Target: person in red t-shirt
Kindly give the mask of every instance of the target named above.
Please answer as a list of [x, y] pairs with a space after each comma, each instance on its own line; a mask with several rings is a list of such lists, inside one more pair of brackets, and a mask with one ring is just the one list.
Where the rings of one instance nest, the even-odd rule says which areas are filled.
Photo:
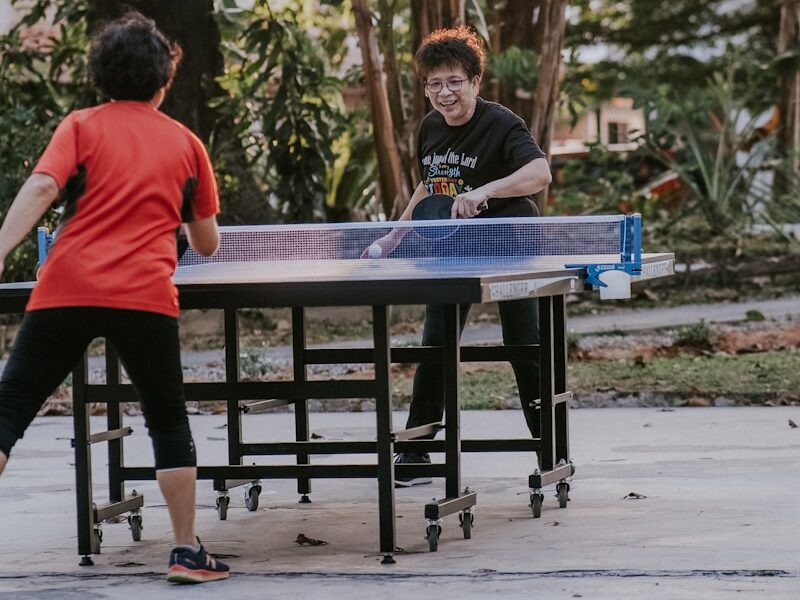
[[171, 553], [167, 580], [178, 582], [203, 582], [228, 577], [229, 567], [209, 556], [195, 536], [196, 455], [185, 406], [178, 329], [178, 296], [171, 279], [177, 260], [176, 234], [184, 222], [189, 243], [200, 253], [208, 256], [217, 250], [219, 200], [215, 179], [205, 147], [187, 128], [158, 111], [182, 55], [179, 47], [166, 39], [152, 21], [135, 12], [107, 24], [93, 37], [89, 55], [89, 68], [95, 87], [111, 101], [71, 113], [60, 123], [43, 155], [13, 202], [0, 229], [0, 275], [6, 257], [56, 200], [65, 208], [50, 253], [42, 267], [0, 383], [0, 474], [14, 445], [20, 439], [47, 397], [57, 388], [94, 338], [103, 337], [113, 345], [134, 385], [153, 445], [158, 483], [166, 501], [177, 542]]

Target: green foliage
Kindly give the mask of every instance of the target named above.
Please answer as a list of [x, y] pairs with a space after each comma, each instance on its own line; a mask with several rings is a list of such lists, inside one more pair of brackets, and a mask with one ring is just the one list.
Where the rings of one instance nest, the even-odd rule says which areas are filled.
[[[755, 194], [767, 200], [762, 203], [760, 217], [778, 232], [782, 232], [782, 224], [793, 224], [800, 223], [800, 173], [797, 166], [800, 162], [796, 156], [790, 156], [783, 158], [773, 157], [768, 165], [773, 167], [772, 178], [764, 177], [754, 182]], [[798, 240], [788, 240], [797, 242]]]
[[681, 329], [675, 339], [675, 345], [699, 349], [709, 349], [713, 346], [711, 340], [713, 332], [711, 328], [702, 318], [698, 323], [684, 327]]
[[[749, 68], [748, 79], [757, 86], [759, 94], [748, 94], [749, 108], [757, 113], [776, 102], [778, 91], [773, 74], [760, 67], [774, 59], [779, 19], [778, 2], [729, 2], [725, 0], [673, 0], [667, 3], [660, 0], [573, 0], [570, 4], [573, 17], [566, 30], [565, 48], [575, 59], [568, 61], [564, 89], [575, 89], [575, 81], [588, 80], [599, 90], [599, 99], [626, 94], [629, 86], [651, 89], [659, 85], [680, 87], [681, 93], [704, 88], [712, 73], [722, 70], [739, 48], [746, 48], [748, 60], [741, 66]], [[589, 63], [582, 62], [583, 49], [607, 48], [607, 58]]]
[[749, 234], [740, 238], [735, 238], [713, 232], [704, 218], [698, 214], [682, 216], [677, 220], [665, 220], [646, 230], [644, 247], [649, 251], [665, 251], [674, 252], [681, 262], [687, 264], [711, 264], [720, 268], [733, 269], [744, 263], [754, 263], [762, 261], [773, 261], [778, 257], [785, 256], [789, 249], [785, 239], [771, 231]]
[[487, 70], [490, 78], [496, 78], [502, 83], [516, 89], [529, 90], [535, 89], [538, 77], [538, 55], [532, 50], [511, 46], [500, 52], [490, 54], [487, 61]]
[[707, 92], [686, 95], [665, 84], [638, 100], [647, 113], [654, 116], [650, 121], [646, 138], [653, 155], [676, 173], [692, 194], [681, 216], [696, 212], [702, 215], [713, 232], [737, 237], [750, 228], [759, 209], [770, 201], [757, 177], [760, 170], [766, 167], [772, 147], [772, 138], [758, 136], [756, 132], [760, 117], [747, 110], [747, 97], [738, 93], [736, 81], [737, 67], [732, 63], [725, 72], [717, 72], [709, 79]]
[[368, 116], [363, 109], [349, 113], [344, 134], [335, 141], [332, 149], [336, 157], [332, 167], [328, 172], [327, 187], [327, 211], [332, 220], [337, 220], [341, 217], [365, 216], [379, 212], [379, 207], [372, 205], [376, 203], [378, 173], [377, 160]]
[[[214, 106], [235, 124], [235, 132], [247, 152], [252, 170], [269, 191], [269, 202], [283, 221], [294, 222], [321, 220], [325, 216], [326, 177], [334, 159], [331, 147], [341, 132], [342, 115], [339, 105], [338, 82], [326, 74], [327, 68], [307, 33], [301, 30], [293, 12], [280, 17], [272, 13], [265, 2], [258, 2], [252, 11], [224, 10], [220, 12], [228, 67], [219, 82], [229, 95], [215, 100]], [[224, 145], [211, 144], [214, 158], [224, 164], [226, 160]]]
[[555, 215], [631, 212], [641, 212], [647, 221], [658, 217], [659, 203], [639, 192], [644, 185], [663, 170], [661, 166], [650, 159], [645, 148], [639, 148], [630, 152], [614, 152], [599, 144], [589, 144], [589, 155], [567, 160], [562, 167], [556, 164], [554, 182], [551, 189], [551, 203], [546, 209]]
[[[228, 95], [215, 101], [223, 118], [234, 124], [233, 132], [223, 124], [211, 135], [210, 148], [220, 179], [221, 192], [226, 199], [237, 194], [237, 167], [243, 145], [250, 161], [249, 167], [276, 217], [288, 221], [320, 220], [325, 217], [326, 184], [333, 161], [332, 146], [342, 131], [343, 121], [337, 82], [325, 74], [330, 70], [325, 57], [336, 63], [343, 59], [341, 42], [347, 31], [332, 8], [313, 12], [317, 21], [328, 19], [323, 25], [332, 34], [310, 38], [298, 23], [298, 17], [311, 27], [308, 14], [274, 14], [265, 2], [257, 2], [252, 10], [240, 10], [234, 2], [221, 2], [218, 15], [228, 63], [222, 81]], [[0, 210], [4, 213], [47, 142], [57, 123], [71, 110], [97, 102], [86, 76], [85, 56], [88, 45], [87, 29], [95, 18], [89, 1], [37, 0], [26, 7], [21, 23], [0, 40], [0, 127], [4, 134], [0, 143]], [[6, 265], [6, 278], [31, 279], [35, 265], [35, 242], [32, 235]], [[57, 216], [55, 212], [46, 215], [45, 224], [52, 227]], [[32, 31], [46, 31], [37, 37], [33, 37]]]
[[[755, 147], [749, 164], [734, 152], [719, 151], [747, 133], [732, 111], [748, 109], [754, 115], [777, 99], [776, 77], [797, 67], [797, 51], [775, 57], [778, 2], [746, 3], [642, 0], [573, 0], [570, 4], [571, 21], [566, 31], [567, 73], [562, 85], [562, 110], [574, 120], [616, 95], [635, 95], [652, 119], [654, 150], [666, 167], [676, 168], [694, 193], [682, 219], [701, 213], [717, 234], [740, 235], [756, 211], [769, 223], [800, 220], [800, 178], [790, 163], [784, 168], [769, 155], [770, 139]], [[226, 64], [220, 82], [226, 94], [213, 102], [228, 125], [217, 127], [209, 143], [224, 198], [236, 197], [243, 148], [249, 160], [246, 172], [256, 180], [247, 199], [264, 191], [265, 214], [287, 221], [358, 218], [374, 210], [376, 171], [375, 153], [364, 109], [344, 111], [339, 85], [358, 83], [362, 74], [356, 65], [343, 80], [328, 76], [343, 66], [352, 30], [350, 3], [339, 0], [270, 3], [258, 0], [247, 10], [233, 0], [218, 0], [216, 13], [223, 40]], [[41, 151], [56, 123], [71, 109], [95, 102], [85, 78], [86, 28], [96, 21], [91, 0], [33, 0], [14, 2], [26, 10], [22, 24], [0, 39], [0, 200], [0, 212], [4, 211]], [[587, 160], [570, 162], [557, 186], [555, 211], [573, 213], [636, 210], [658, 217], [659, 206], [637, 193], [647, 178], [658, 171], [650, 163], [643, 173], [640, 151], [621, 156], [593, 146]], [[391, 50], [396, 60], [406, 127], [405, 141], [413, 146], [412, 95], [416, 83], [412, 66], [411, 4], [406, 0], [374, 0], [377, 33], [384, 52]], [[535, 88], [537, 56], [529, 50], [512, 47], [490, 54], [487, 75], [521, 90]], [[496, 26], [491, 15], [502, 3], [465, 0], [467, 19], [488, 42]], [[22, 41], [22, 30], [51, 20], [57, 23], [52, 34], [38, 46]], [[33, 248], [29, 241], [20, 250], [20, 271], [11, 260], [7, 270], [14, 279], [31, 276]], [[712, 74], [725, 72], [730, 120], [718, 96], [705, 92]], [[775, 197], [756, 171], [770, 165], [788, 182]], [[603, 44], [611, 49], [605, 62], [583, 64], [580, 49]], [[711, 109], [735, 132], [715, 136], [707, 115]], [[733, 59], [738, 63], [732, 74], [724, 69]], [[736, 53], [735, 45], [748, 48], [746, 57]], [[51, 225], [56, 215], [51, 212], [45, 220]]]
[[567, 33], [568, 45], [609, 43], [630, 52], [642, 52], [655, 49], [705, 46], [710, 47], [744, 34], [753, 40], [769, 43], [768, 37], [774, 41], [778, 20], [773, 18], [777, 13], [777, 2], [729, 2], [725, 0], [672, 0], [668, 3], [661, 0], [572, 0], [571, 4], [577, 15]]
[[277, 367], [273, 364], [271, 360], [264, 356], [263, 352], [258, 349], [249, 348], [240, 351], [239, 360], [240, 379], [247, 381], [248, 380], [255, 381], [262, 380], [268, 376], [272, 376], [277, 372]]
[[[84, 53], [88, 42], [85, 22], [82, 18], [87, 4], [79, 1], [59, 4], [54, 15], [55, 33], [40, 33], [35, 36], [26, 27], [38, 23], [51, 3], [41, 0], [31, 5], [21, 22], [0, 38], [0, 138], [0, 215], [4, 216], [22, 184], [29, 175], [59, 121], [71, 110], [90, 103], [93, 95], [86, 83]], [[10, 281], [29, 280], [34, 277], [37, 259], [35, 235], [33, 231], [6, 261], [4, 279]], [[54, 209], [45, 214], [42, 224], [52, 228], [59, 216]]]
[[570, 124], [574, 127], [578, 121], [587, 111], [597, 109], [605, 102], [617, 95], [627, 79], [625, 67], [607, 61], [591, 64], [580, 62], [577, 52], [573, 51], [569, 53], [565, 62], [565, 73], [560, 85], [560, 106], [562, 111], [566, 111], [570, 118]]
[[746, 312], [746, 321], [758, 322], [766, 320], [764, 314], [757, 310], [751, 309]]

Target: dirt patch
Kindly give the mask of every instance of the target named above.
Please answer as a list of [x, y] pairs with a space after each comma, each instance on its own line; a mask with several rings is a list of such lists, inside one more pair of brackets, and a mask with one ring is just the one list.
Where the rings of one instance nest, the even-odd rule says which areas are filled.
[[731, 353], [760, 352], [794, 348], [800, 347], [800, 323], [795, 323], [783, 328], [769, 328], [759, 331], [729, 331], [721, 334], [714, 344], [719, 351]]

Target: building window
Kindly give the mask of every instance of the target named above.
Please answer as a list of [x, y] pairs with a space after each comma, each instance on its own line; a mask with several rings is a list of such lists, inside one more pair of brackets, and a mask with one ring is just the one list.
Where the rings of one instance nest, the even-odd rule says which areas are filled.
[[608, 122], [608, 144], [619, 144], [628, 142], [628, 127], [627, 123], [617, 122]]

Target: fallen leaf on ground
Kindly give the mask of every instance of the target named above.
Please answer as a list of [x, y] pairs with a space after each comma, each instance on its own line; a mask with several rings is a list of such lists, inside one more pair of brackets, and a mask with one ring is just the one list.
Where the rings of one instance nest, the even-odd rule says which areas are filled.
[[623, 497], [623, 499], [643, 499], [647, 498], [647, 496], [640, 494], [636, 492], [630, 492], [630, 493]]
[[306, 544], [314, 546], [327, 545], [328, 543], [327, 541], [310, 538], [301, 533], [300, 533], [295, 540], [296, 543], [300, 545], [304, 545]]

